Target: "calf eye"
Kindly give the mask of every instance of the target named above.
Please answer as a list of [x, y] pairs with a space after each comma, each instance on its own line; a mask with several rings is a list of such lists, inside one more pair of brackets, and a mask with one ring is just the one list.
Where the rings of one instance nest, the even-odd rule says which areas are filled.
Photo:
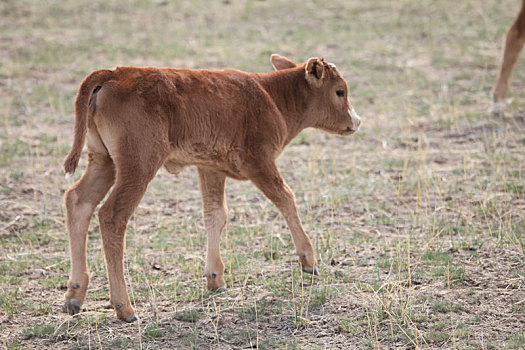
[[344, 90], [337, 90], [336, 92], [337, 96], [342, 97], [344, 97]]

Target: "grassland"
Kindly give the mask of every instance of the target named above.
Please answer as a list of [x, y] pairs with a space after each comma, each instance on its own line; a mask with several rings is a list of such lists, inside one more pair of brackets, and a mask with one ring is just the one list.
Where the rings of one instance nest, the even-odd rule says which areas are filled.
[[[489, 93], [497, 72], [503, 34], [520, 7], [518, 0], [448, 1], [182, 1], [58, 1], [0, 0], [0, 345], [6, 349], [246, 349], [525, 349], [525, 58], [520, 59], [513, 74], [506, 115], [498, 118], [487, 114]], [[354, 106], [362, 117], [362, 131], [346, 139], [309, 129], [300, 134], [278, 161], [283, 175], [295, 192], [303, 222], [314, 243], [322, 273], [314, 280], [300, 273], [287, 227], [273, 205], [249, 183], [228, 181], [229, 222], [221, 244], [227, 270], [228, 293], [207, 293], [203, 274], [205, 239], [196, 174], [191, 168], [174, 177], [161, 169], [128, 226], [125, 275], [135, 307], [142, 320], [133, 324], [118, 322], [108, 306], [108, 287], [96, 215], [89, 231], [89, 263], [93, 278], [83, 312], [73, 317], [60, 312], [69, 270], [68, 243], [64, 225], [63, 192], [71, 184], [64, 182], [61, 163], [72, 142], [74, 96], [79, 83], [91, 70], [122, 65], [161, 66], [192, 68], [235, 68], [251, 71], [269, 71], [269, 54], [276, 52], [299, 61], [318, 55], [336, 63], [348, 81]], [[84, 156], [77, 177], [87, 164]]]

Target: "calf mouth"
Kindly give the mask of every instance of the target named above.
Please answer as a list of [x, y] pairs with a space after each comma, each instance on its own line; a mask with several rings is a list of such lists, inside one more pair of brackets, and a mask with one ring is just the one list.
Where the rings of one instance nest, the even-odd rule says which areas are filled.
[[358, 132], [358, 129], [354, 129], [351, 127], [347, 127], [347, 128], [339, 133], [342, 135], [349, 135], [354, 134], [357, 130]]

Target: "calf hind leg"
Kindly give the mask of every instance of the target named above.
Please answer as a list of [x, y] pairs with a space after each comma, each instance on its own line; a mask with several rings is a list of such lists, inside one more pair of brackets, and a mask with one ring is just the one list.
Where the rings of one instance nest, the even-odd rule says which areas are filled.
[[[124, 265], [125, 234], [128, 221], [138, 205], [144, 194], [150, 181], [151, 181], [162, 162], [150, 163], [151, 167], [135, 164], [117, 165], [115, 186], [108, 198], [99, 211], [100, 228], [105, 256], [110, 290], [110, 302], [117, 314], [118, 318], [127, 322], [132, 322], [138, 320], [131, 305], [125, 282]], [[156, 160], [158, 157], [143, 157], [142, 159]]]
[[86, 253], [86, 246], [88, 227], [95, 208], [107, 193], [114, 182], [114, 166], [112, 160], [107, 154], [93, 153], [89, 153], [89, 162], [86, 170], [83, 176], [71, 188], [66, 191], [65, 199], [67, 214], [67, 219], [66, 223], [69, 236], [71, 259], [71, 273], [70, 278], [65, 296], [65, 302], [64, 311], [73, 314], [78, 313], [86, 296], [89, 280], [89, 276]]

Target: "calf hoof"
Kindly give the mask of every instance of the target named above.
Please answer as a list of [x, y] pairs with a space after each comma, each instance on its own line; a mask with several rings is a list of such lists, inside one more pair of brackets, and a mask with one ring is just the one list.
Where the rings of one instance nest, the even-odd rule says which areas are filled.
[[301, 253], [303, 254], [299, 254], [299, 264], [304, 272], [315, 275], [319, 275], [319, 271], [317, 267], [317, 262], [315, 258], [312, 253]]
[[312, 274], [317, 276], [319, 275], [319, 271], [317, 266], [312, 267], [302, 266], [302, 271], [308, 273], [308, 274]]
[[135, 313], [133, 308], [130, 306], [126, 306], [120, 303], [112, 304], [117, 314], [117, 318], [125, 322], [130, 323], [134, 322], [138, 320], [138, 318]]
[[74, 315], [80, 312], [82, 304], [83, 303], [75, 299], [69, 299], [65, 301], [64, 308], [64, 312], [66, 312], [70, 314], [70, 315]]
[[207, 286], [206, 286], [208, 290], [219, 291], [225, 291], [226, 289], [226, 284], [223, 275], [219, 275], [216, 273], [212, 273], [210, 274], [206, 274]]
[[207, 290], [212, 291], [220, 292], [224, 292], [227, 291], [227, 288], [224, 282], [222, 285], [215, 283], [211, 282], [213, 283], [207, 282]]

